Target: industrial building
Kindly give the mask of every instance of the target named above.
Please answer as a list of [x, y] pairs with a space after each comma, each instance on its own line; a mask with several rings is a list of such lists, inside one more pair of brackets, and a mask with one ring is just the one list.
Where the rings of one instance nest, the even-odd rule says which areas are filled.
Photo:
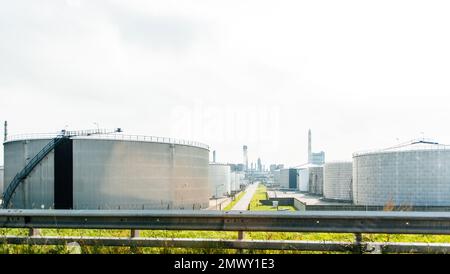
[[373, 205], [382, 206], [388, 204], [407, 206], [450, 206], [450, 147], [422, 139], [409, 142], [405, 144], [390, 148], [373, 151], [357, 153], [353, 154], [353, 200], [355, 205]]
[[352, 162], [341, 161], [343, 162], [330, 162], [325, 164], [323, 170], [323, 196], [327, 199], [347, 201], [352, 201]]
[[216, 198], [223, 197], [227, 196], [231, 194], [231, 172], [230, 165], [221, 163], [209, 163], [209, 185], [210, 189], [209, 196]]
[[280, 188], [289, 189], [297, 189], [298, 182], [297, 181], [298, 177], [297, 173], [297, 169], [291, 168], [287, 168], [289, 169], [284, 169], [280, 170], [279, 181], [279, 186]]
[[51, 148], [20, 184], [15, 189], [8, 205], [12, 208], [99, 209], [199, 209], [208, 207], [210, 191], [208, 176], [209, 147], [199, 143], [158, 137], [134, 136], [120, 134], [75, 136], [68, 138], [60, 138], [55, 134], [36, 134], [23, 136], [9, 137], [4, 144], [4, 156], [5, 190], [20, 172], [42, 152], [44, 147]]

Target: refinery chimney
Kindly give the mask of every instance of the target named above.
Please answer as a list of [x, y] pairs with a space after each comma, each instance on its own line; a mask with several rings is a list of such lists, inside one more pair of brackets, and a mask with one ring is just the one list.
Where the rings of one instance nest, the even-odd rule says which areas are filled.
[[7, 121], [5, 121], [4, 124], [4, 140], [6, 143], [8, 134], [7, 127]]
[[213, 163], [217, 162], [216, 161], [216, 152], [214, 149], [213, 154]]
[[308, 163], [311, 163], [312, 161], [312, 146], [311, 142], [312, 144], [311, 137], [311, 129], [309, 129], [308, 134]]
[[248, 151], [247, 153], [248, 148], [247, 145], [244, 145], [243, 148], [243, 163], [245, 167], [245, 170], [248, 170]]

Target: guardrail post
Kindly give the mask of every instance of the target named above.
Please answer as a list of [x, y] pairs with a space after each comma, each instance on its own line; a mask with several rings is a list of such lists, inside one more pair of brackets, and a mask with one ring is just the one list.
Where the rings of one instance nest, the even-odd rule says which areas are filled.
[[[238, 231], [238, 240], [240, 241], [244, 240], [245, 236], [245, 235], [244, 231]], [[243, 249], [238, 249], [237, 252], [238, 254], [242, 254], [243, 253]]]
[[[136, 229], [131, 229], [130, 237], [133, 238], [138, 238], [140, 235], [140, 230]], [[138, 248], [140, 247], [131, 246], [130, 249], [131, 253], [136, 254], [140, 254], [142, 253], [142, 249]]]
[[361, 254], [363, 253], [362, 242], [362, 233], [355, 233], [355, 246], [354, 253]]
[[31, 237], [36, 236], [40, 236], [40, 232], [39, 229], [35, 228], [30, 228], [29, 231], [28, 235]]
[[129, 237], [134, 238], [139, 237], [140, 233], [140, 230], [136, 229], [131, 229], [131, 236]]

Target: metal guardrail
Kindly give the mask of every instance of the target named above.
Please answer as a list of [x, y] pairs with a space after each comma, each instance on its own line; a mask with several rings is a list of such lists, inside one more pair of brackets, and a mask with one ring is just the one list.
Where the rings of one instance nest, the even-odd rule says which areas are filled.
[[[329, 212], [265, 212], [233, 211], [189, 211], [145, 210], [138, 211], [116, 210], [0, 210], [0, 228], [29, 228], [31, 232], [29, 237], [17, 236], [0, 236], [0, 243], [57, 245], [75, 241], [82, 245], [128, 246], [135, 247], [173, 247], [196, 248], [253, 249], [325, 251], [379, 252], [450, 253], [450, 243], [394, 243], [386, 242], [378, 243], [362, 241], [361, 233], [414, 234], [450, 234], [450, 213], [442, 212]], [[255, 240], [244, 240], [243, 231], [354, 233], [356, 242], [293, 241]], [[238, 231], [238, 240], [144, 238], [136, 237], [136, 231], [141, 229], [161, 230]], [[35, 236], [37, 228], [108, 229], [131, 229], [133, 233], [131, 238], [117, 237], [75, 237]]]

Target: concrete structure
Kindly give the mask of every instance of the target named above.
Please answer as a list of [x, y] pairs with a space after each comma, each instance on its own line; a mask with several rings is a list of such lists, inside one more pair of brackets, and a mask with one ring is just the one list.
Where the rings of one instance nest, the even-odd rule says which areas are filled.
[[380, 150], [353, 154], [353, 200], [356, 205], [376, 205], [381, 206], [389, 204], [396, 206], [450, 206], [450, 147], [433, 142], [424, 140], [416, 140], [396, 147]]
[[324, 165], [323, 174], [324, 179], [323, 182], [323, 196], [328, 199], [351, 201], [352, 199], [352, 162], [331, 162]]
[[[208, 207], [210, 190], [208, 179], [208, 170], [209, 148], [204, 145], [191, 142], [158, 137], [130, 136], [118, 134], [83, 137], [73, 137], [57, 147], [38, 164], [29, 176], [17, 189], [11, 201], [11, 207], [18, 208], [111, 209], [199, 209]], [[55, 136], [33, 135], [29, 136], [13, 137], [4, 143], [5, 161], [5, 189], [14, 176]]]
[[297, 189], [298, 185], [297, 178], [298, 180], [297, 169], [291, 168], [287, 168], [289, 169], [284, 169], [280, 170], [279, 185], [280, 188], [291, 189]]
[[226, 164], [216, 163], [209, 163], [209, 174], [210, 196], [213, 197], [223, 197], [229, 195], [231, 192], [231, 173], [230, 166]]
[[321, 166], [310, 166], [312, 167], [308, 167], [308, 172], [309, 180], [308, 189], [309, 193], [317, 195], [323, 195], [323, 167]]

